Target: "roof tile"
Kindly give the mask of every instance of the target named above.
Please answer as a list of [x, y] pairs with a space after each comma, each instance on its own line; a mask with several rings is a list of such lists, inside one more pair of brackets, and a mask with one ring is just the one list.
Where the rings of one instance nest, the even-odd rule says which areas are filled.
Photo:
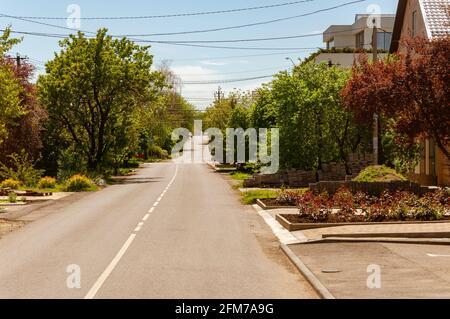
[[423, 6], [425, 21], [427, 28], [431, 34], [432, 38], [450, 36], [450, 0], [421, 0]]

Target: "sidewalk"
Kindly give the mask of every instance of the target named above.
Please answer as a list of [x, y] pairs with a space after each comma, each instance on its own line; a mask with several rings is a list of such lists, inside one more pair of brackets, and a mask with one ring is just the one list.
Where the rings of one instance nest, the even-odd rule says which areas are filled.
[[[283, 235], [298, 239], [296, 243], [284, 245], [282, 241], [282, 248], [291, 260], [323, 298], [450, 298], [450, 229], [450, 223], [426, 223], [420, 224], [373, 225], [354, 225], [289, 232]], [[379, 277], [380, 281], [380, 288], [369, 288], [372, 274], [374, 266], [380, 269]], [[297, 209], [278, 209], [263, 211], [274, 218], [278, 214], [290, 214], [295, 213]]]
[[[358, 298], [450, 298], [450, 246], [379, 243], [316, 243], [291, 245], [287, 246], [303, 263], [329, 292], [337, 299]], [[369, 288], [373, 278], [373, 272], [374, 266], [379, 268], [379, 288]]]

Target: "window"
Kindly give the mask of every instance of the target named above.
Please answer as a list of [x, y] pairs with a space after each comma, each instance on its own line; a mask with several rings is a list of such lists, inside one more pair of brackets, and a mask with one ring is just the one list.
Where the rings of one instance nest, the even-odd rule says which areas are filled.
[[386, 32], [378, 32], [377, 35], [377, 45], [379, 49], [389, 50], [392, 39], [392, 33]]
[[328, 42], [327, 43], [327, 49], [330, 49], [335, 47], [335, 43], [334, 39]]
[[411, 36], [414, 37], [417, 35], [418, 29], [418, 24], [417, 11], [413, 11], [412, 14], [412, 27]]
[[360, 48], [358, 49], [364, 48], [364, 31], [361, 32], [356, 35], [356, 48]]

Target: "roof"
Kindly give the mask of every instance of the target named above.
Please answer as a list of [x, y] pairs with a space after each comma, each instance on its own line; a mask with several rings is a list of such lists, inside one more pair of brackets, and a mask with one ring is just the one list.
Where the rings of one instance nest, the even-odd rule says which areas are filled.
[[433, 38], [438, 37], [444, 37], [450, 35], [450, 0], [421, 0], [425, 18], [425, 23], [427, 28], [427, 32], [429, 32], [429, 37]]
[[[370, 17], [370, 14], [355, 14], [355, 20], [353, 24], [345, 25], [332, 25], [326, 29], [323, 33], [323, 41], [328, 42], [332, 40], [336, 34], [343, 35], [352, 35], [358, 33], [362, 31], [368, 27], [365, 21], [359, 21], [364, 18]], [[383, 24], [383, 28], [390, 29], [396, 15], [390, 14], [382, 14], [380, 15]]]
[[[450, 0], [417, 0], [419, 2], [423, 17], [428, 38], [436, 38], [450, 36]], [[398, 49], [402, 31], [406, 8], [409, 0], [399, 0], [398, 5], [396, 18], [392, 40], [391, 49], [390, 48], [391, 53], [396, 52]]]

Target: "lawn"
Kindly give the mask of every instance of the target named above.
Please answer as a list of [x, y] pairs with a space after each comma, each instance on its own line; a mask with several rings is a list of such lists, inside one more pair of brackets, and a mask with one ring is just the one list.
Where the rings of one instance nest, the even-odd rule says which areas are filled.
[[279, 191], [271, 190], [249, 190], [251, 191], [246, 191], [241, 193], [243, 203], [247, 205], [250, 205], [255, 203], [256, 199], [270, 199], [277, 198]]
[[18, 189], [21, 191], [27, 191], [27, 190], [35, 192], [51, 193], [58, 192], [64, 192], [65, 185], [61, 184], [58, 184], [54, 187], [56, 188], [49, 188], [43, 189], [36, 187], [30, 187], [22, 186]]
[[244, 180], [252, 177], [252, 175], [247, 173], [239, 172], [233, 172], [229, 174], [231, 176], [233, 180], [242, 181]]
[[[36, 187], [28, 187], [22, 186], [18, 189], [21, 191], [30, 191], [44, 193], [50, 193], [67, 192], [65, 183], [61, 184], [58, 183], [55, 187], [56, 188], [46, 188], [44, 189]], [[97, 191], [99, 188], [96, 184], [92, 184], [90, 188], [84, 191], [89, 192]]]

